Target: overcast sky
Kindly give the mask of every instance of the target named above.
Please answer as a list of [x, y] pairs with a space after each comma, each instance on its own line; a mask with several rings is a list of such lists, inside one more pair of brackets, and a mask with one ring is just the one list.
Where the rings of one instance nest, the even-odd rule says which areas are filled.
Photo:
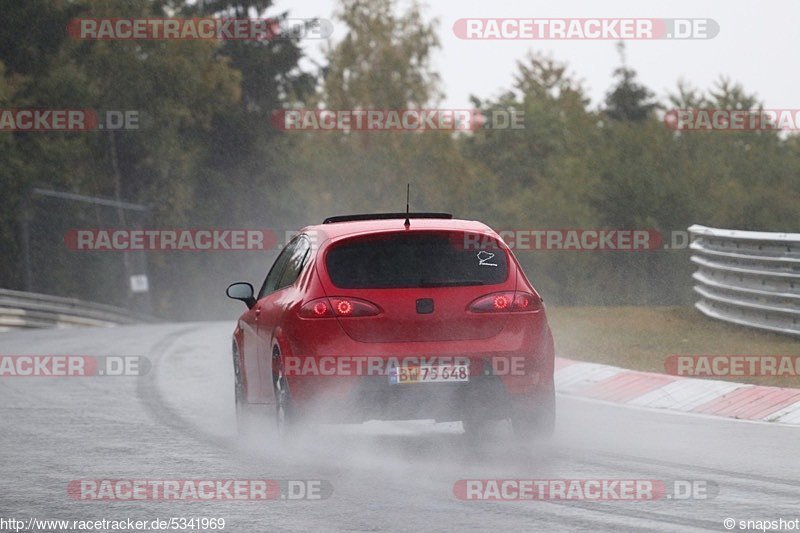
[[[594, 105], [601, 101], [612, 83], [612, 72], [620, 64], [614, 41], [483, 41], [458, 39], [453, 32], [453, 23], [459, 18], [662, 18], [711, 18], [719, 23], [720, 33], [714, 39], [681, 41], [666, 40], [626, 42], [628, 65], [638, 71], [640, 80], [664, 101], [668, 92], [674, 92], [681, 78], [694, 87], [707, 90], [721, 74], [742, 83], [748, 92], [755, 92], [768, 108], [800, 108], [800, 71], [795, 57], [800, 48], [800, 2], [793, 0], [672, 0], [668, 5], [640, 0], [561, 0], [554, 2], [523, 0], [431, 0], [424, 4], [425, 19], [439, 18], [438, 31], [442, 46], [434, 58], [434, 66], [441, 76], [445, 107], [469, 107], [469, 96], [473, 94], [481, 98], [493, 97], [512, 86], [517, 60], [524, 58], [528, 50], [542, 51], [569, 65], [570, 71], [582, 80]], [[330, 19], [337, 4], [335, 0], [277, 0], [274, 9], [289, 11], [291, 17], [305, 18], [314, 16]], [[307, 39], [303, 45], [308, 55], [320, 58], [321, 42]], [[340, 40], [346, 29], [334, 20], [333, 40]]]

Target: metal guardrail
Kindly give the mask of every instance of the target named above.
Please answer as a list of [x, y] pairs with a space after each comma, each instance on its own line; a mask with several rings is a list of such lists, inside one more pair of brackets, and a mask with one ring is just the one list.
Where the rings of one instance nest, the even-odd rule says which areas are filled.
[[688, 228], [692, 241], [689, 248], [694, 252], [690, 260], [699, 267], [692, 277], [695, 281], [694, 290], [701, 297], [694, 306], [707, 316], [737, 324], [787, 334], [800, 335], [800, 233], [779, 233], [746, 231], [712, 228], [699, 225], [694, 225]]
[[107, 305], [87, 302], [76, 299], [4, 289], [0, 289], [0, 331], [17, 328], [35, 328], [85, 326], [107, 326], [145, 322], [154, 322], [156, 318]]

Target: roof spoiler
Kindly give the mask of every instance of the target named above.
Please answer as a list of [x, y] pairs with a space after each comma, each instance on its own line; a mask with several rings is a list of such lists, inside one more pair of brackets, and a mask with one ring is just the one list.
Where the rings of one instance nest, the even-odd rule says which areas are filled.
[[408, 218], [415, 219], [452, 219], [453, 215], [449, 213], [441, 213], [431, 212], [429, 213], [385, 213], [365, 214], [343, 215], [329, 217], [324, 220], [322, 224], [327, 224], [343, 222], [396, 219], [404, 219]]

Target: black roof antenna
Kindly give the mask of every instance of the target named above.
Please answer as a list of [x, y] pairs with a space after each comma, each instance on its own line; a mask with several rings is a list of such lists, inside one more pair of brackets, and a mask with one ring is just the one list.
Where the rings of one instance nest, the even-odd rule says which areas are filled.
[[404, 225], [406, 229], [410, 229], [409, 205], [410, 191], [410, 183], [408, 183], [407, 186], [407, 193], [406, 214], [406, 218], [404, 222]]

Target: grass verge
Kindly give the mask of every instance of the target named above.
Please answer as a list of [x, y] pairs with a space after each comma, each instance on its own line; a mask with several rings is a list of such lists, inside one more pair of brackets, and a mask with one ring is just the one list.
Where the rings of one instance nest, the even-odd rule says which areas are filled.
[[[637, 370], [665, 373], [665, 359], [670, 355], [781, 355], [800, 356], [800, 339], [732, 325], [706, 317], [692, 307], [548, 307], [547, 312], [555, 339], [557, 355], [576, 360], [607, 364]], [[796, 376], [731, 377], [730, 381], [773, 386], [800, 388], [800, 377]]]

